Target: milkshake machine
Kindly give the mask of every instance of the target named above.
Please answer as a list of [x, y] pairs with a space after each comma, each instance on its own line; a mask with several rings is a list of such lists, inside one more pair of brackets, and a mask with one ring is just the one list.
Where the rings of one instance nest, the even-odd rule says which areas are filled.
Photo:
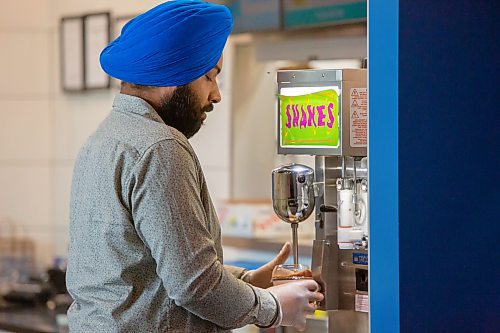
[[279, 154], [315, 155], [315, 169], [296, 164], [285, 165], [273, 171], [273, 205], [276, 212], [286, 221], [291, 223], [293, 234], [294, 262], [297, 263], [297, 225], [315, 211], [315, 238], [313, 242], [312, 263], [313, 278], [320, 284], [325, 297], [318, 308], [328, 312], [328, 332], [343, 333], [368, 333], [368, 205], [367, 156], [367, 104], [366, 69], [344, 69], [340, 70], [306, 70], [278, 72], [278, 109], [277, 136]]

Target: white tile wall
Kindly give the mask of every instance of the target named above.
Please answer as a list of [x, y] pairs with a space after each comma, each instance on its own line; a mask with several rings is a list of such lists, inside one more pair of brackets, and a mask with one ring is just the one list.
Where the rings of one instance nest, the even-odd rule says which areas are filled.
[[[49, 30], [48, 40], [49, 46], [49, 63], [48, 65], [49, 69], [48, 86], [49, 94], [52, 96], [59, 94], [61, 91], [61, 53], [59, 49], [60, 45], [59, 20], [55, 26]], [[51, 20], [52, 23], [56, 20]]]
[[[79, 148], [110, 110], [116, 89], [80, 94], [63, 94], [60, 89], [59, 26], [61, 16], [76, 15], [110, 10], [115, 17], [140, 13], [164, 0], [125, 1], [119, 0], [0, 0], [0, 134], [0, 218], [9, 217], [31, 235], [36, 236], [40, 259], [48, 263], [53, 255], [65, 255], [67, 243], [69, 191], [74, 160]], [[233, 51], [229, 42], [225, 55], [221, 86], [223, 102], [208, 117], [206, 125], [192, 141], [201, 161], [213, 201], [230, 197], [259, 198], [270, 196], [270, 173], [276, 162], [274, 145], [275, 77], [273, 64], [255, 62], [255, 50], [246, 48], [242, 54]]]
[[50, 261], [53, 255], [53, 228], [51, 222], [51, 203], [50, 132], [51, 126], [50, 122], [51, 106], [49, 92], [50, 62], [50, 35], [48, 27], [49, 15], [49, 0], [0, 1], [0, 44], [2, 48], [0, 55], [0, 184], [0, 222], [10, 221], [15, 227], [17, 237], [25, 236], [35, 241], [35, 249], [39, 268]]
[[55, 251], [54, 250], [55, 239], [52, 226], [37, 226], [35, 227], [25, 228], [24, 234], [29, 238], [35, 241], [35, 265], [38, 272], [40, 272], [44, 270], [52, 264], [54, 256]]
[[57, 226], [53, 231], [52, 235], [54, 240], [52, 246], [53, 246], [52, 250], [53, 256], [52, 258], [56, 257], [60, 257], [64, 258], [67, 257], [68, 252], [69, 240], [69, 226]]
[[49, 135], [50, 123], [49, 125], [50, 117], [49, 103], [48, 99], [34, 100], [10, 100], [0, 99], [0, 160], [41, 160], [48, 161], [50, 149]]
[[94, 92], [60, 95], [53, 102], [53, 115], [51, 127], [51, 137], [53, 158], [57, 159], [74, 160], [81, 146], [91, 134], [95, 131], [99, 124], [110, 112], [114, 96], [113, 92], [106, 90]]
[[61, 160], [72, 161], [77, 153], [73, 147], [71, 133], [71, 117], [69, 112], [62, 107], [62, 103], [58, 103], [54, 100], [51, 100], [51, 107], [50, 122], [51, 130], [50, 141], [51, 153], [51, 158], [59, 161]]
[[16, 30], [46, 30], [49, 22], [49, 2], [52, 0], [15, 0], [17, 1], [2, 0], [0, 3], [0, 31], [9, 30], [15, 31]]
[[55, 230], [63, 229], [66, 230], [69, 224], [69, 203], [71, 187], [71, 183], [73, 170], [73, 161], [68, 162], [60, 162], [59, 164], [51, 166], [51, 191], [52, 189], [51, 198], [51, 203], [52, 219]]
[[44, 162], [34, 162], [28, 163], [11, 161], [7, 162], [0, 160], [0, 182], [1, 186], [0, 197], [0, 218], [9, 218], [14, 221], [17, 225], [34, 227], [50, 225], [50, 182], [49, 177], [50, 173], [49, 166]]
[[216, 205], [218, 201], [228, 199], [230, 196], [230, 185], [229, 183], [230, 179], [229, 175], [230, 171], [229, 167], [206, 167], [202, 166], [205, 177], [209, 191], [211, 197]]
[[51, 187], [52, 191], [51, 196], [51, 208], [53, 223], [52, 227], [54, 239], [53, 248], [54, 256], [66, 257], [69, 243], [69, 214], [70, 198], [71, 184], [73, 169], [73, 160], [63, 161], [65, 160], [54, 160], [54, 161], [51, 167]]
[[35, 97], [41, 97], [46, 98], [49, 91], [48, 79], [49, 75], [49, 34], [46, 32], [25, 32], [21, 31], [11, 32], [5, 32], [0, 29], [0, 44], [2, 47], [0, 54], [0, 96], [11, 98], [14, 96], [18, 99], [23, 98], [29, 99]]
[[229, 106], [222, 104], [216, 104], [213, 111], [207, 114], [207, 118], [204, 124], [200, 130], [190, 141], [196, 152], [199, 159], [203, 166], [212, 166], [229, 168], [230, 162], [230, 149], [231, 145], [230, 136], [231, 117]]
[[120, 0], [111, 0], [114, 4], [114, 10], [115, 16], [126, 16], [130, 15], [139, 14], [161, 3], [166, 2], [163, 0], [151, 0], [133, 1], [129, 1], [125, 2]]
[[122, 16], [138, 14], [153, 7], [165, 1], [161, 0], [135, 0], [131, 1], [113, 0], [88, 0], [84, 1], [78, 0], [51, 0], [51, 24], [57, 23], [57, 20], [62, 16], [80, 15], [87, 13], [107, 11], [112, 11], [114, 16]]
[[231, 155], [232, 143], [231, 139], [232, 105], [232, 84], [231, 75], [234, 62], [234, 46], [230, 39], [226, 45], [223, 57], [223, 66], [222, 71], [217, 79], [222, 99], [220, 103], [214, 105], [214, 110], [209, 113], [204, 125], [200, 130], [190, 141], [197, 155], [204, 170], [211, 195], [213, 200], [226, 199], [231, 196], [231, 180], [230, 176], [231, 168]]
[[[61, 17], [66, 16], [76, 16], [90, 13], [110, 11], [113, 10], [113, 2], [117, 2], [119, 1], [107, 0], [88, 0], [84, 1], [78, 0], [51, 0], [50, 7], [51, 5], [50, 18], [50, 24], [57, 26]], [[140, 1], [132, 1], [136, 3], [140, 3]], [[124, 3], [126, 1], [121, 1]]]
[[274, 160], [276, 155], [275, 136], [275, 119], [277, 83], [275, 74], [276, 68], [274, 62], [264, 63], [256, 63], [254, 59], [254, 51], [252, 47], [243, 46], [237, 49], [236, 53], [238, 70], [234, 81], [239, 83], [238, 89], [233, 92], [233, 132], [232, 136], [233, 144], [232, 176], [233, 194], [234, 198], [271, 198], [271, 171], [275, 167]]

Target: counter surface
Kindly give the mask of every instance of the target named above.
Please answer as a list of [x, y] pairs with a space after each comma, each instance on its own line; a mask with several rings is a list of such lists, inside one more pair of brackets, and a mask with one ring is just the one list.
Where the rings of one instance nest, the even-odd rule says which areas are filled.
[[0, 307], [0, 331], [2, 330], [23, 333], [63, 333], [68, 332], [67, 328], [59, 328], [56, 322], [55, 314], [46, 308], [41, 306], [37, 307], [25, 307], [15, 306], [17, 307], [4, 308]]

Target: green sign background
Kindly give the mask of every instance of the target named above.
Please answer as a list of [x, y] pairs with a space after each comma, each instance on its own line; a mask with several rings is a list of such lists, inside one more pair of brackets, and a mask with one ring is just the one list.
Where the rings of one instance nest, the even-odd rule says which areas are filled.
[[[338, 103], [339, 99], [337, 91], [330, 89], [300, 96], [289, 96], [279, 95], [280, 103], [280, 114], [281, 122], [280, 137], [281, 147], [287, 147], [313, 146], [324, 147], [338, 147], [339, 143], [339, 107]], [[324, 107], [322, 114], [324, 115], [323, 121], [323, 125], [319, 126], [320, 113], [318, 108], [322, 106]], [[294, 114], [293, 110], [297, 110], [295, 114], [299, 116], [297, 121], [293, 125]], [[310, 111], [313, 111], [313, 118], [310, 117]], [[291, 120], [293, 126], [287, 127]]]

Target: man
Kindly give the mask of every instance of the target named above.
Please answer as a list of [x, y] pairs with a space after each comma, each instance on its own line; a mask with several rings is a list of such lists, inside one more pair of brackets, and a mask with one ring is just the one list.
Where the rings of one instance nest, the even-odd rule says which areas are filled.
[[206, 116], [221, 99], [216, 80], [222, 68], [222, 51], [232, 27], [232, 18], [226, 7], [197, 1], [178, 0], [164, 3], [135, 18], [124, 27], [121, 35], [101, 53], [101, 65], [108, 74], [123, 81], [121, 92], [115, 99], [112, 111], [81, 149], [75, 165], [71, 196], [70, 223], [70, 243], [67, 284], [74, 301], [68, 312], [69, 325], [72, 332], [222, 332], [249, 324], [265, 327], [286, 325], [304, 329], [305, 315], [314, 311], [312, 303], [323, 298], [313, 280], [270, 287], [270, 276], [274, 266], [285, 261], [290, 251], [288, 243], [273, 261], [254, 271], [223, 265], [220, 229], [199, 162], [187, 139], [199, 130]]

